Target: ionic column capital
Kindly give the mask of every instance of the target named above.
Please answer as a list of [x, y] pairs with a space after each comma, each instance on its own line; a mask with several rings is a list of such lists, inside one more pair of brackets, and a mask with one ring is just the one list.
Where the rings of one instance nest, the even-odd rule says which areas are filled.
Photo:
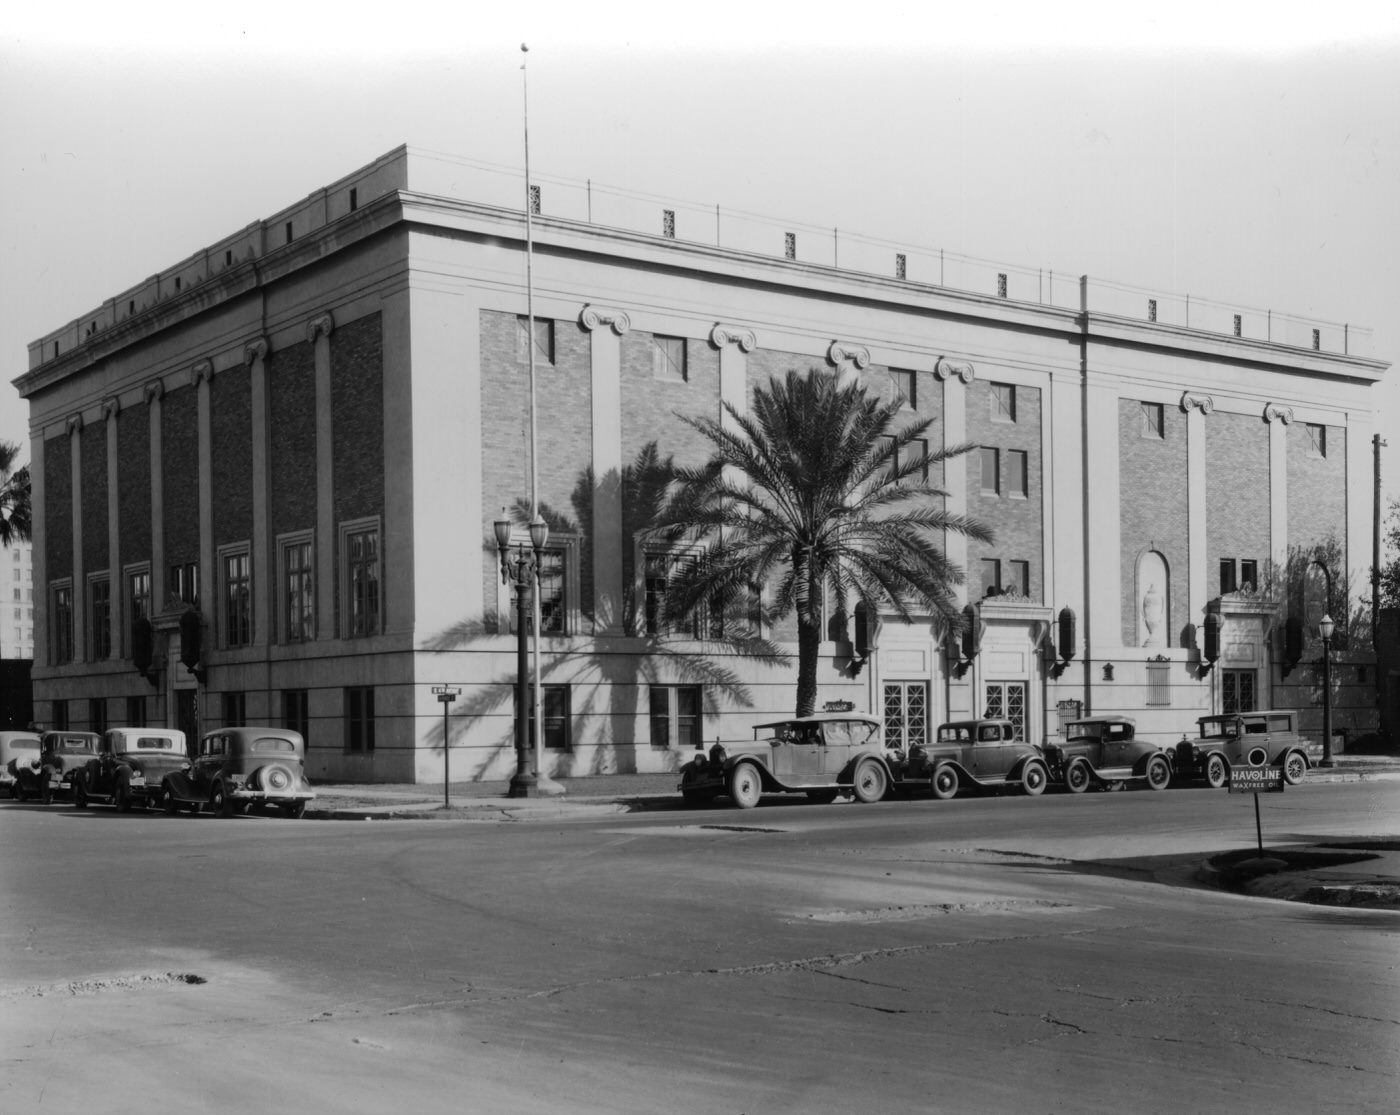
[[714, 347], [721, 348], [732, 343], [738, 346], [741, 352], [748, 353], [753, 351], [756, 347], [756, 336], [753, 330], [738, 326], [716, 323], [711, 330], [709, 340]]
[[934, 374], [941, 382], [955, 376], [964, 384], [970, 384], [975, 377], [975, 367], [970, 361], [962, 360], [956, 360], [946, 357], [939, 357], [935, 365]]
[[1196, 395], [1186, 391], [1182, 396], [1180, 403], [1181, 410], [1188, 413], [1194, 409], [1199, 410], [1205, 416], [1210, 415], [1214, 409], [1213, 397], [1208, 394]]
[[591, 333], [603, 324], [609, 326], [616, 335], [621, 336], [630, 331], [630, 318], [625, 311], [591, 305], [586, 305], [580, 315], [580, 324]]

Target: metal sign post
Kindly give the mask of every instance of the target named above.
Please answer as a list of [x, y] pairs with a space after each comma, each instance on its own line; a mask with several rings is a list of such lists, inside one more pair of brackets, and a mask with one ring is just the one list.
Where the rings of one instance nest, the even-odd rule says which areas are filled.
[[1258, 796], [1260, 792], [1283, 792], [1285, 785], [1282, 768], [1276, 767], [1248, 767], [1244, 768], [1232, 767], [1230, 772], [1228, 789], [1230, 793], [1252, 793], [1254, 797], [1254, 805], [1258, 854], [1263, 858], [1262, 837], [1262, 829]]
[[449, 707], [461, 693], [461, 687], [443, 685], [432, 687], [432, 692], [442, 704], [444, 719], [444, 808], [450, 808], [450, 758]]

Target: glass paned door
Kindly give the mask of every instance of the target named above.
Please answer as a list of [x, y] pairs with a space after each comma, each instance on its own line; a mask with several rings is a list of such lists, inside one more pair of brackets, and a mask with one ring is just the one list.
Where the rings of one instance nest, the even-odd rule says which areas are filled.
[[988, 681], [986, 685], [986, 717], [990, 719], [1010, 719], [1014, 725], [1018, 739], [1025, 740], [1027, 728], [1026, 719], [1028, 682], [1022, 681]]
[[884, 683], [884, 722], [886, 746], [906, 749], [928, 743], [928, 683], [923, 681], [893, 681]]

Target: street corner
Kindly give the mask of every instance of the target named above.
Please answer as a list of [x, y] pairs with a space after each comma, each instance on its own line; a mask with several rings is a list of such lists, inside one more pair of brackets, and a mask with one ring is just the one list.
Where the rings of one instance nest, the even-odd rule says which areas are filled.
[[1341, 838], [1309, 845], [1238, 850], [1212, 857], [1200, 868], [1197, 880], [1220, 889], [1253, 896], [1317, 905], [1355, 909], [1400, 910], [1400, 839]]

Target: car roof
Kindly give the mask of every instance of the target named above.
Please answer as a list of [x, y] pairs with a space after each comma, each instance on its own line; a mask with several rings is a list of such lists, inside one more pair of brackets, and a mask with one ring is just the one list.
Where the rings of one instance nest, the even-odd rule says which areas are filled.
[[1119, 715], [1107, 715], [1094, 717], [1083, 717], [1066, 723], [1066, 729], [1078, 725], [1097, 723], [1124, 723], [1135, 726], [1135, 719]]
[[881, 720], [867, 714], [851, 712], [823, 712], [801, 717], [792, 717], [772, 722], [756, 725], [754, 730], [792, 725], [804, 725], [836, 722], [859, 721], [880, 726]]

